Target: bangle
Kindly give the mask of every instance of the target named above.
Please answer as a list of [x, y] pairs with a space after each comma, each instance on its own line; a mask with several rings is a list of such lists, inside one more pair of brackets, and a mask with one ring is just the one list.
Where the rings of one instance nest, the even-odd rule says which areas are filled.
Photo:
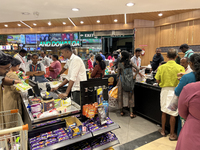
[[13, 86], [15, 84], [15, 80], [13, 80], [12, 82]]

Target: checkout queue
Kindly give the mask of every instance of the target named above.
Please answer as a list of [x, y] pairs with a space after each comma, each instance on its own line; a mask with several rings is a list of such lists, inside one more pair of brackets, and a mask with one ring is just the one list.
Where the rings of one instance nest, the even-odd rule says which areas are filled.
[[[165, 136], [165, 131], [166, 115], [170, 115], [170, 135], [169, 139], [172, 141], [177, 140], [177, 134], [179, 137], [177, 147], [177, 149], [191, 149], [187, 146], [193, 145], [195, 148], [194, 140], [192, 144], [187, 144], [190, 142], [183, 142], [189, 138], [187, 136], [190, 128], [194, 131], [191, 139], [195, 139], [195, 143], [200, 141], [197, 133], [200, 133], [200, 129], [195, 126], [195, 120], [200, 124], [200, 119], [195, 119], [200, 117], [198, 114], [200, 114], [196, 104], [198, 103], [197, 99], [199, 98], [198, 89], [200, 83], [195, 81], [200, 81], [200, 63], [200, 55], [193, 52], [187, 44], [182, 44], [179, 49], [186, 55], [180, 61], [180, 65], [176, 61], [178, 54], [178, 50], [174, 49], [169, 49], [167, 53], [168, 61], [164, 63], [164, 58], [161, 53], [161, 49], [157, 48], [150, 64], [150, 72], [156, 72], [155, 79], [154, 79], [162, 89], [160, 96], [160, 103], [162, 115], [162, 129], [159, 131], [162, 136]], [[14, 84], [21, 83], [20, 79], [9, 75], [17, 69], [24, 71], [27, 76], [36, 82], [48, 82], [48, 78], [45, 78], [46, 71], [45, 67], [49, 67], [50, 75], [54, 79], [59, 77], [68, 68], [68, 74], [65, 80], [57, 87], [52, 89], [54, 92], [68, 83], [67, 91], [58, 95], [62, 99], [70, 96], [69, 93], [72, 92], [73, 100], [80, 105], [80, 81], [87, 81], [86, 72], [86, 67], [81, 58], [73, 53], [70, 45], [63, 45], [60, 49], [63, 57], [67, 60], [66, 64], [63, 69], [62, 69], [57, 55], [53, 55], [51, 63], [49, 65], [47, 59], [49, 59], [43, 51], [43, 58], [41, 62], [38, 54], [34, 54], [30, 57], [24, 58], [27, 52], [25, 50], [21, 50], [14, 58], [0, 51], [0, 79], [1, 85], [13, 87]], [[141, 66], [141, 60], [140, 56], [143, 49], [137, 48], [133, 57], [126, 51], [116, 50], [111, 57], [109, 55], [110, 73], [118, 73], [119, 78], [124, 75], [123, 72], [125, 68], [132, 68], [132, 76], [136, 81], [140, 78], [148, 78], [141, 70], [146, 69]], [[93, 78], [104, 76], [107, 68], [104, 60], [105, 56], [101, 53], [95, 56], [91, 54], [88, 60], [89, 68]], [[128, 106], [130, 109], [130, 117], [132, 118], [136, 117], [134, 109], [134, 93], [125, 91], [123, 88], [119, 87], [118, 97], [120, 97], [119, 101], [121, 109], [121, 115], [124, 116], [123, 107]], [[178, 104], [178, 108], [175, 113], [167, 109], [169, 102], [169, 95], [174, 93], [179, 97]], [[20, 109], [19, 103], [15, 105], [10, 105], [14, 108], [1, 108], [2, 111], [13, 109]], [[1, 88], [0, 95], [1, 101], [5, 97], [10, 100], [9, 95], [5, 95]], [[179, 115], [178, 124], [178, 133], [175, 133], [175, 125], [176, 121], [175, 117]], [[124, 83], [120, 79], [120, 87]], [[193, 112], [187, 111], [191, 109], [195, 110]], [[185, 97], [191, 97], [189, 100]], [[14, 60], [18, 58], [18, 62]], [[185, 126], [183, 126], [183, 122], [185, 122]], [[186, 105], [186, 100], [189, 105]], [[124, 98], [128, 96], [128, 99]], [[47, 64], [50, 66], [45, 66]], [[120, 71], [117, 69], [120, 68]], [[10, 97], [14, 95], [10, 95]]]

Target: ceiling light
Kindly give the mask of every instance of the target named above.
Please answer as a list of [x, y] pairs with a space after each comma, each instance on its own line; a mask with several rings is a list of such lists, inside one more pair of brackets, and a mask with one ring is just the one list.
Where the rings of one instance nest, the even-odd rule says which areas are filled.
[[124, 14], [125, 24], [127, 24], [127, 20], [126, 13]]
[[8, 25], [6, 24], [3, 26], [8, 27]]
[[71, 20], [72, 19], [68, 17], [68, 20], [75, 26], [76, 26], [75, 23]]
[[49, 27], [51, 24], [51, 22], [48, 22]]
[[100, 20], [97, 20], [97, 23], [100, 23]]
[[115, 19], [114, 22], [117, 22], [119, 20]]
[[28, 12], [22, 12], [22, 15], [30, 15], [30, 13]]
[[157, 15], [161, 17], [161, 16], [164, 14], [160, 13]]
[[134, 3], [127, 3], [126, 6], [130, 7], [134, 5]]
[[85, 22], [81, 21], [79, 22], [82, 24]]
[[77, 8], [72, 8], [72, 11], [79, 11], [79, 9]]
[[34, 26], [38, 25], [34, 23], [33, 23]]
[[19, 26], [21, 26], [21, 24], [16, 24]]
[[66, 22], [63, 22], [63, 25], [66, 25]]

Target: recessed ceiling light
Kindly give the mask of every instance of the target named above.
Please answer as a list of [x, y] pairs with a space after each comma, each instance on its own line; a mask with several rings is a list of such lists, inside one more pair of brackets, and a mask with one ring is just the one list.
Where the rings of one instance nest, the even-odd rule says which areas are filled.
[[38, 25], [34, 23], [33, 23], [34, 26]]
[[114, 22], [117, 22], [119, 20], [115, 19]]
[[22, 15], [30, 15], [30, 13], [28, 12], [22, 12]]
[[158, 16], [160, 16], [160, 17], [164, 15], [161, 13], [159, 13]]
[[79, 8], [72, 8], [72, 11], [79, 11]]
[[97, 23], [100, 23], [100, 20], [97, 20]]
[[134, 5], [134, 3], [127, 3], [126, 6], [130, 7]]
[[66, 22], [63, 22], [63, 25], [66, 25]]
[[51, 24], [51, 22], [48, 22], [49, 27]]
[[21, 26], [21, 24], [16, 24], [19, 26]]
[[81, 21], [79, 22], [82, 24], [85, 22]]
[[8, 25], [6, 24], [3, 26], [8, 27]]

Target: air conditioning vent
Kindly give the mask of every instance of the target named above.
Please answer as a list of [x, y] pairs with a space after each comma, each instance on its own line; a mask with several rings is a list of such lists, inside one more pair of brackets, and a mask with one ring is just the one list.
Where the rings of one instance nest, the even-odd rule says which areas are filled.
[[114, 31], [115, 30], [111, 31], [94, 31], [94, 36], [106, 36], [121, 35], [133, 35], [134, 34], [134, 30], [118, 30]]
[[112, 31], [94, 31], [94, 36], [107, 36], [112, 35]]
[[115, 33], [115, 35], [133, 35], [134, 34], [134, 30], [116, 30]]

